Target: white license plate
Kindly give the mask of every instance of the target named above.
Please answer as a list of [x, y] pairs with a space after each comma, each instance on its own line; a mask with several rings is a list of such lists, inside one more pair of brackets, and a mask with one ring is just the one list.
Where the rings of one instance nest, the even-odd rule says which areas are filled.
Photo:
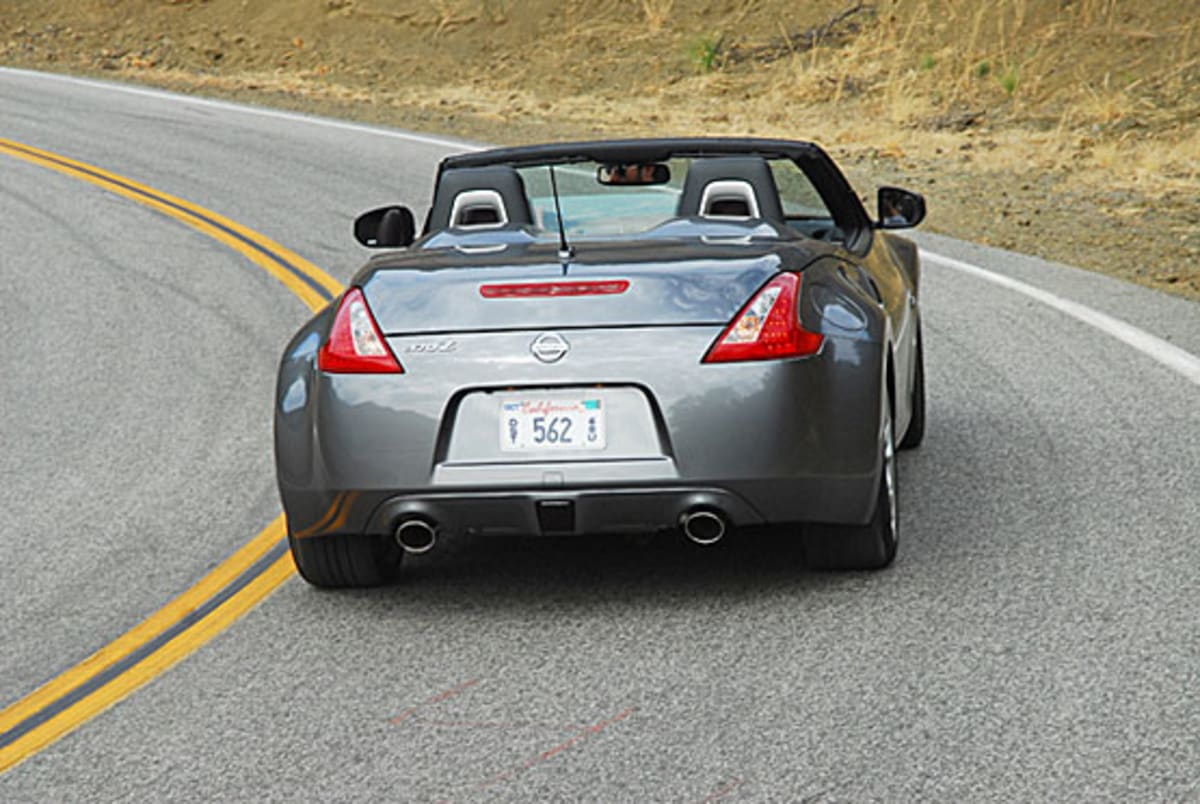
[[596, 398], [566, 399], [549, 399], [530, 398], [503, 400], [500, 405], [499, 418], [499, 434], [500, 446], [503, 451], [542, 451], [603, 450], [606, 444], [605, 415], [601, 400]]

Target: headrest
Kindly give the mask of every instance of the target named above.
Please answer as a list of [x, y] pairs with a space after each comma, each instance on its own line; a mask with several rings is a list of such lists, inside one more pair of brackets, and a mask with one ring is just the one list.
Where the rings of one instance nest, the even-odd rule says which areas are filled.
[[709, 182], [704, 188], [701, 199], [699, 215], [707, 217], [724, 217], [759, 218], [761, 214], [755, 190], [746, 180], [715, 180]]
[[[460, 168], [444, 170], [440, 176], [427, 224], [427, 231], [432, 232], [456, 226], [509, 224], [530, 225], [533, 221], [523, 181], [515, 169], [509, 166], [491, 166], [478, 168]], [[486, 219], [499, 216], [499, 221]]]
[[502, 196], [496, 190], [485, 189], [481, 190], [466, 190], [457, 194], [453, 201], [449, 221], [450, 227], [467, 228], [502, 226], [508, 222], [508, 216]]
[[730, 213], [748, 212], [748, 216], [781, 223], [785, 218], [772, 172], [768, 163], [760, 157], [740, 157], [698, 158], [692, 162], [686, 175], [676, 214], [681, 217], [701, 215], [734, 216]]

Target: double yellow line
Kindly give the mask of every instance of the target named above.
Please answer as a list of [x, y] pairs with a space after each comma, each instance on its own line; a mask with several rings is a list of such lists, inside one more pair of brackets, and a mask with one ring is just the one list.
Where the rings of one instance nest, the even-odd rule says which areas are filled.
[[[296, 571], [287, 547], [285, 521], [281, 514], [255, 537], [190, 588], [148, 618], [83, 661], [0, 712], [0, 774], [54, 742], [187, 656], [252, 608]], [[0, 152], [87, 182], [166, 214], [225, 244], [274, 276], [316, 312], [341, 292], [341, 285], [318, 267], [266, 237], [212, 211], [100, 168], [0, 137]]]
[[192, 227], [237, 251], [280, 281], [316, 312], [342, 291], [339, 283], [315, 265], [274, 241], [230, 219], [184, 200], [156, 190], [148, 186], [91, 165], [0, 137], [0, 153], [4, 153], [88, 182], [114, 193], [159, 211]]

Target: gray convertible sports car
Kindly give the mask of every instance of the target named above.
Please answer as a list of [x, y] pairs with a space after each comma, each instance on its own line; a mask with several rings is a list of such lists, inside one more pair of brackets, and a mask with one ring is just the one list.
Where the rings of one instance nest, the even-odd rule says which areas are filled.
[[822, 569], [879, 569], [892, 563], [897, 545], [896, 447], [917, 447], [925, 426], [917, 248], [888, 230], [915, 226], [925, 215], [921, 196], [896, 188], [881, 188], [873, 221], [831, 158], [812, 143], [753, 139], [665, 139], [558, 144], [493, 150], [448, 157], [439, 167], [432, 203], [419, 238], [411, 211], [399, 206], [372, 210], [356, 220], [355, 235], [363, 245], [388, 249], [360, 269], [343, 295], [296, 333], [281, 360], [275, 417], [277, 471], [293, 554], [302, 577], [319, 586], [372, 585], [395, 579], [405, 552], [420, 553], [460, 534], [612, 534], [676, 532], [699, 544], [712, 544], [739, 528], [771, 526], [794, 530], [810, 566]]

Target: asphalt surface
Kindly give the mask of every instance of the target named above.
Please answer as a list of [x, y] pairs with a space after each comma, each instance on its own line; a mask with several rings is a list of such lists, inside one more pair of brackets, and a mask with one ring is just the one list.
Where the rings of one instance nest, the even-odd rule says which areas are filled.
[[[930, 418], [925, 446], [900, 458], [902, 548], [894, 569], [880, 574], [817, 575], [801, 570], [799, 549], [784, 539], [734, 538], [706, 551], [679, 541], [460, 540], [410, 562], [402, 585], [372, 592], [321, 593], [295, 579], [192, 657], [0, 779], [0, 801], [201, 799], [400, 800], [1200, 800], [1200, 388], [1139, 352], [1030, 299], [944, 267], [927, 266], [923, 288]], [[271, 465], [270, 405], [275, 358], [308, 310], [261, 269], [175, 221], [67, 177], [0, 155], [0, 412], [0, 707], [122, 634], [259, 531], [278, 511]], [[440, 146], [370, 132], [0, 72], [0, 135], [97, 165], [220, 212], [290, 247], [344, 281], [364, 257], [348, 233], [356, 212], [392, 200], [424, 207]], [[1098, 308], [1200, 354], [1200, 306], [1077, 270], [932, 236], [923, 245]]]

